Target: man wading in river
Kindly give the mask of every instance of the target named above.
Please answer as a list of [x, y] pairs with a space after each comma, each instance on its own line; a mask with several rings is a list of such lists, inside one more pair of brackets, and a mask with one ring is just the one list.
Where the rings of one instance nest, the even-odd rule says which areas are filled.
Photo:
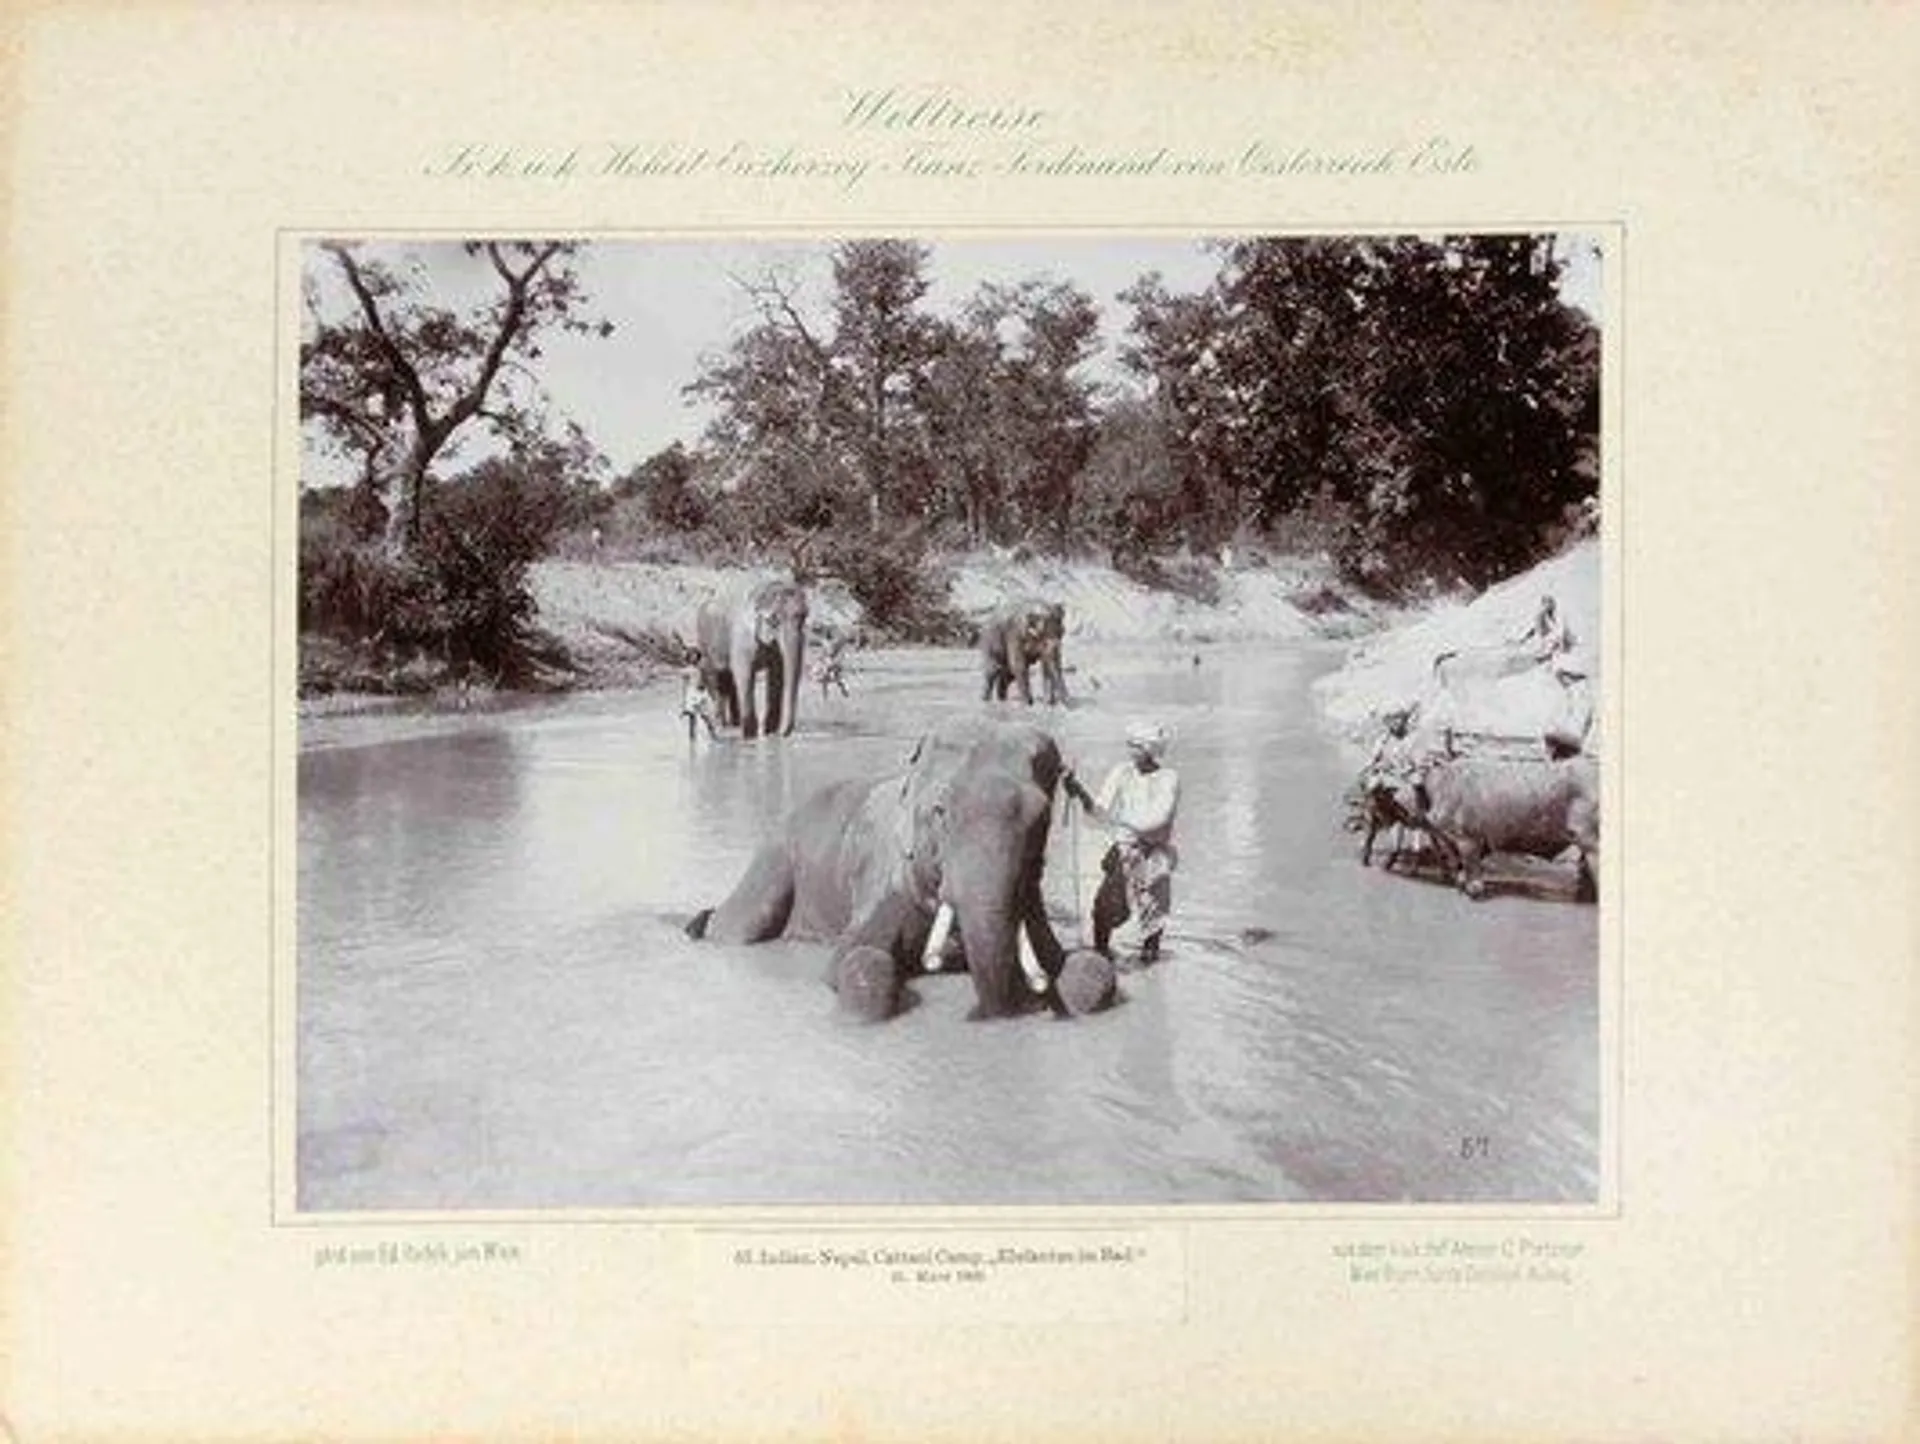
[[1109, 939], [1114, 928], [1132, 916], [1140, 936], [1140, 963], [1156, 962], [1171, 898], [1171, 877], [1178, 860], [1170, 839], [1179, 799], [1179, 774], [1161, 763], [1170, 741], [1165, 727], [1152, 723], [1135, 723], [1127, 732], [1128, 761], [1115, 767], [1102, 784], [1097, 798], [1089, 794], [1070, 771], [1062, 782], [1065, 789], [1096, 820], [1115, 834], [1115, 841], [1102, 859], [1103, 879], [1093, 902], [1093, 948], [1110, 956]]

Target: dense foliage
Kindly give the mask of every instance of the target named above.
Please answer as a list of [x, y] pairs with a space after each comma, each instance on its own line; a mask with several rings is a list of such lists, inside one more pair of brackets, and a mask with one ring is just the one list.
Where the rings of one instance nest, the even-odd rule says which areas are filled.
[[1202, 297], [1169, 297], [1151, 278], [1126, 296], [1135, 306], [1129, 363], [1152, 384], [1186, 501], [1188, 530], [1218, 533], [1223, 518], [1265, 530], [1290, 517], [1311, 516], [1330, 526], [1335, 559], [1350, 577], [1382, 587], [1429, 578], [1483, 584], [1529, 563], [1570, 509], [1596, 493], [1599, 408], [1598, 336], [1588, 319], [1559, 300], [1560, 264], [1549, 236], [1480, 236], [1430, 240], [1406, 238], [1253, 239], [1228, 244], [1217, 284]]
[[1429, 581], [1480, 585], [1528, 563], [1597, 486], [1598, 336], [1589, 319], [1559, 299], [1562, 263], [1549, 236], [1261, 238], [1222, 243], [1218, 279], [1199, 295], [1172, 294], [1152, 275], [1119, 296], [1130, 312], [1124, 358], [1134, 389], [1104, 396], [1083, 375], [1099, 329], [1093, 298], [1067, 284], [985, 285], [955, 319], [924, 313], [926, 249], [905, 241], [849, 242], [836, 249], [830, 324], [810, 325], [790, 287], [771, 277], [757, 292], [763, 319], [688, 389], [718, 407], [707, 441], [715, 494], [752, 538], [921, 526], [949, 544], [1030, 542], [1056, 551], [1104, 550], [1124, 564], [1182, 547], [1212, 551], [1233, 536], [1311, 535], [1349, 579], [1386, 592]]
[[568, 479], [569, 454], [564, 447], [541, 447], [484, 460], [465, 475], [437, 485], [416, 546], [398, 553], [356, 525], [357, 489], [312, 490], [303, 497], [300, 569], [300, 621], [302, 632], [358, 649], [371, 675], [424, 659], [436, 664], [435, 671], [457, 679], [475, 677], [497, 684], [527, 685], [552, 653], [533, 627], [535, 604], [526, 580], [530, 566], [550, 551], [559, 533], [592, 517], [600, 503], [597, 490]]
[[[1118, 295], [1121, 381], [1090, 379], [1102, 321], [1094, 296], [1059, 280], [984, 285], [950, 314], [930, 306], [929, 248], [908, 240], [851, 240], [835, 246], [824, 297], [777, 273], [742, 279], [756, 316], [685, 388], [713, 412], [700, 446], [671, 445], [611, 482], [593, 441], [555, 423], [537, 377], [544, 335], [611, 331], [591, 317], [574, 244], [485, 242], [451, 248], [486, 295], [465, 309], [438, 303], [402, 263], [366, 248], [326, 244], [311, 256], [301, 366], [301, 419], [313, 444], [353, 464], [357, 483], [302, 498], [301, 627], [379, 658], [438, 656], [449, 669], [515, 678], [538, 656], [526, 570], [548, 552], [773, 563], [846, 582], [879, 634], [954, 641], [965, 629], [948, 607], [941, 555], [985, 544], [1100, 556], [1144, 582], [1207, 596], [1216, 578], [1195, 556], [1319, 553], [1349, 581], [1380, 593], [1490, 581], [1524, 567], [1591, 518], [1598, 480], [1599, 338], [1592, 321], [1560, 300], [1563, 261], [1554, 236], [1249, 238], [1217, 243], [1217, 276], [1198, 293], [1178, 295], [1152, 274]], [[450, 466], [466, 433], [487, 432], [495, 455], [461, 474]]]

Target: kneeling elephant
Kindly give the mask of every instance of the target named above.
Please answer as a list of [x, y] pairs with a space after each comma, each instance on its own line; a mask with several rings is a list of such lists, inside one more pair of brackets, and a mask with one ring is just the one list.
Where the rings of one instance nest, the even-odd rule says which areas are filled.
[[[930, 958], [935, 968], [949, 927], [957, 927], [977, 998], [973, 1017], [1006, 1016], [1026, 1011], [1037, 994], [1057, 1011], [1070, 1011], [1055, 985], [1067, 960], [1046, 916], [1041, 885], [1053, 798], [1063, 766], [1056, 742], [1038, 728], [980, 721], [941, 729], [922, 737], [901, 774], [831, 783], [799, 804], [755, 856], [729, 897], [688, 924], [691, 936], [747, 944], [781, 937], [828, 940], [838, 944], [828, 976], [854, 1010], [881, 1017], [892, 1011], [900, 976]], [[846, 998], [850, 983], [863, 993], [858, 1003]]]

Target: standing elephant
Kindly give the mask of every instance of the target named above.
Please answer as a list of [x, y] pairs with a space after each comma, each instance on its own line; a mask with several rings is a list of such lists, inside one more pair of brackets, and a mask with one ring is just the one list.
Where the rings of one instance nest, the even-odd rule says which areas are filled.
[[1048, 705], [1065, 705], [1068, 701], [1062, 662], [1062, 642], [1064, 631], [1064, 605], [1030, 597], [1006, 602], [981, 624], [979, 645], [984, 683], [983, 700], [1005, 700], [1011, 684], [1023, 703], [1032, 704], [1029, 670], [1036, 661], [1041, 665]]
[[719, 704], [721, 722], [741, 727], [743, 736], [753, 739], [761, 730], [755, 703], [755, 682], [760, 673], [766, 676], [765, 734], [792, 735], [803, 668], [808, 603], [804, 588], [791, 581], [771, 580], [757, 584], [738, 596], [714, 598], [701, 606], [696, 624], [706, 683]]
[[[690, 935], [741, 944], [789, 937], [836, 942], [830, 978], [848, 1005], [882, 1017], [892, 1011], [901, 974], [923, 964], [937, 970], [950, 928], [957, 928], [978, 1001], [972, 1017], [1001, 1017], [1025, 1011], [1036, 993], [1064, 1012], [1055, 983], [1066, 959], [1046, 916], [1041, 885], [1053, 798], [1064, 765], [1054, 739], [1035, 727], [979, 720], [947, 726], [920, 739], [902, 773], [832, 783], [800, 803], [756, 854], [729, 897], [688, 924]], [[849, 979], [878, 1001], [850, 1002]]]

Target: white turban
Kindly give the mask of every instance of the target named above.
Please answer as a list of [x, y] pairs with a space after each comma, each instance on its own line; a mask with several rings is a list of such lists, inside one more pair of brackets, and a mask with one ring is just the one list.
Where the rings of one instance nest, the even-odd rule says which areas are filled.
[[1129, 746], [1138, 748], [1154, 759], [1158, 759], [1164, 754], [1169, 744], [1170, 739], [1166, 727], [1156, 722], [1137, 721], [1127, 726], [1126, 741]]

